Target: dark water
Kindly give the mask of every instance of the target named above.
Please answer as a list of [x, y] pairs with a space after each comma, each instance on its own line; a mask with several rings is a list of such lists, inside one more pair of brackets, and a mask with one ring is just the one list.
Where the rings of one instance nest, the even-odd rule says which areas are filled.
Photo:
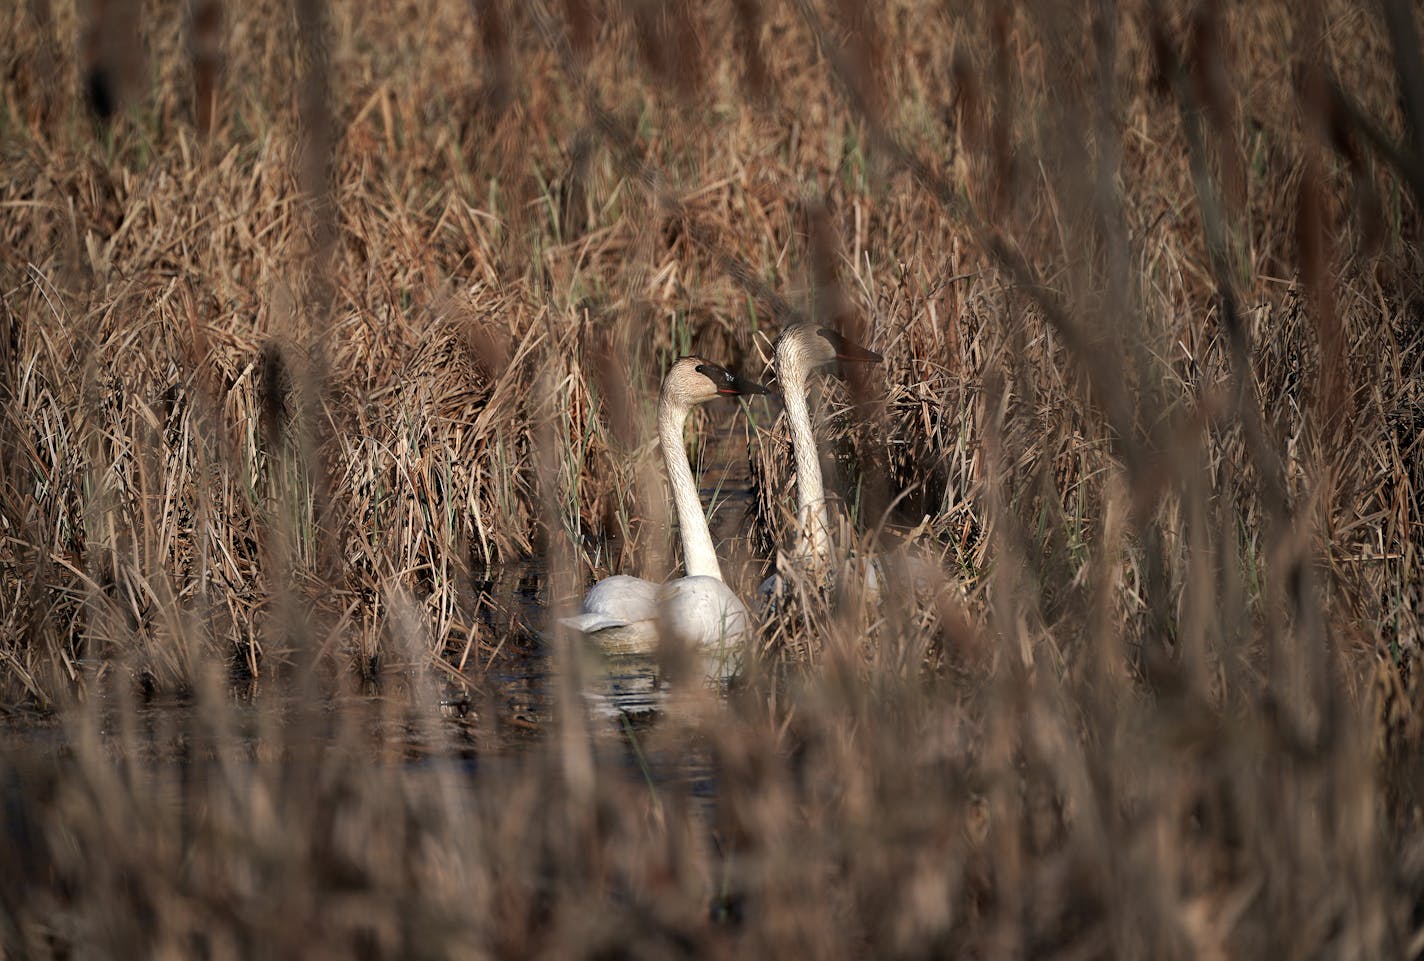
[[[303, 766], [336, 755], [348, 764], [405, 765], [414, 773], [443, 770], [478, 784], [483, 778], [514, 776], [529, 762], [556, 761], [561, 728], [556, 679], [548, 656], [517, 657], [484, 675], [485, 689], [467, 698], [430, 683], [387, 683], [380, 692], [343, 694], [303, 701], [288, 691], [233, 695], [212, 703], [186, 697], [158, 697], [145, 702], [124, 694], [98, 693], [55, 714], [0, 713], [0, 774], [39, 761], [64, 765], [83, 756], [106, 758], [120, 768], [156, 773], [207, 766], [220, 759], [241, 765], [274, 760]], [[712, 753], [664, 710], [676, 693], [660, 680], [650, 659], [620, 658], [600, 673], [590, 672], [572, 707], [602, 772], [662, 796], [678, 793], [709, 814], [718, 790]]]

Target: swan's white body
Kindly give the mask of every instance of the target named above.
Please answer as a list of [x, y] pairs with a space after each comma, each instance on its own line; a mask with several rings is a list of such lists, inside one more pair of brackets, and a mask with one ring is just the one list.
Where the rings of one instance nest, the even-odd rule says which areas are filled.
[[735, 377], [723, 369], [696, 358], [685, 358], [673, 366], [664, 381], [658, 408], [659, 437], [678, 521], [686, 575], [661, 584], [628, 575], [613, 575], [598, 582], [586, 595], [579, 614], [562, 621], [589, 636], [611, 653], [652, 653], [660, 643], [672, 643], [716, 659], [708, 673], [727, 675], [731, 654], [748, 633], [751, 623], [745, 606], [724, 581], [683, 442], [683, 429], [691, 407], [721, 395], [765, 393], [764, 389]]
[[586, 595], [578, 615], [562, 619], [564, 623], [595, 639], [607, 652], [615, 654], [641, 654], [653, 652], [661, 639], [703, 652], [730, 649], [745, 638], [750, 624], [746, 607], [720, 577], [705, 575], [684, 576], [661, 584], [629, 575], [613, 575], [598, 582]]

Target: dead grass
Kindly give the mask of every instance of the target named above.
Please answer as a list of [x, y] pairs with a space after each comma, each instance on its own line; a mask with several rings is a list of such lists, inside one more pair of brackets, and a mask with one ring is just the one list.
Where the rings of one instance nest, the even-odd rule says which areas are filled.
[[[15, 722], [0, 769], [0, 952], [8, 956], [547, 956], [1092, 957], [1419, 956], [1424, 865], [1420, 644], [1420, 240], [1424, 93], [1413, 79], [1408, 5], [1038, 5], [534, 3], [389, 8], [108, 2], [82, 9], [37, 0], [0, 11], [0, 703]], [[581, 661], [553, 636], [555, 719], [511, 753], [503, 678], [538, 633], [504, 574], [534, 559], [544, 607], [613, 570], [660, 576], [675, 560], [651, 429], [659, 373], [691, 349], [758, 377], [775, 331], [800, 315], [835, 325], [887, 357], [876, 378], [826, 384], [814, 404], [847, 523], [842, 542], [896, 570], [891, 545], [909, 528], [943, 575], [876, 601], [808, 582], [768, 625], [745, 685], [725, 702], [685, 689], [657, 725], [615, 737], [577, 710]], [[751, 528], [726, 551], [745, 593], [789, 535], [788, 442], [771, 406], [749, 406]], [[741, 458], [741, 435], [718, 413], [698, 424], [703, 462]], [[436, 716], [441, 698], [475, 708], [463, 723]], [[142, 24], [127, 44], [103, 25]]]

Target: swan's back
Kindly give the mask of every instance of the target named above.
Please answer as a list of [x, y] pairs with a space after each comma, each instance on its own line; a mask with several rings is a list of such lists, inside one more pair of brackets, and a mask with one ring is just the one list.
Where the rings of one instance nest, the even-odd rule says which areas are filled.
[[742, 602], [722, 580], [708, 576], [691, 576], [670, 581], [664, 587], [658, 601], [659, 623], [670, 639], [676, 642], [699, 648], [716, 647], [729, 640], [740, 640], [748, 634], [750, 622], [747, 610]]
[[626, 575], [613, 575], [598, 582], [587, 594], [578, 615], [561, 619], [564, 624], [592, 638], [609, 654], [652, 654], [661, 642], [670, 643], [704, 658], [730, 652], [749, 635], [751, 622], [745, 605], [722, 580], [706, 575], [685, 577], [661, 584]]
[[726, 678], [736, 672], [738, 651], [751, 632], [751, 619], [746, 607], [724, 581], [710, 576], [690, 576], [671, 581], [664, 585], [658, 603], [658, 624], [664, 642], [702, 658], [706, 676]]
[[613, 575], [599, 581], [585, 596], [579, 614], [561, 619], [562, 623], [594, 639], [609, 653], [646, 653], [656, 646], [659, 585], [644, 579], [627, 575]]

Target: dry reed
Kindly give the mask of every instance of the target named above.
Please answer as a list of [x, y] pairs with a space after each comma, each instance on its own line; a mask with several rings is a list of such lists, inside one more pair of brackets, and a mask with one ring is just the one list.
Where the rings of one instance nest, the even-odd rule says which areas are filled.
[[[495, 956], [1424, 957], [1424, 683], [1420, 683], [1421, 303], [1424, 107], [1417, 15], [1406, 3], [1124, 4], [609, 3], [484, 0], [407, 9], [221, 2], [64, 5], [35, 0], [0, 10], [0, 712], [0, 956]], [[659, 576], [676, 564], [651, 430], [659, 372], [692, 349], [759, 377], [777, 329], [800, 316], [836, 326], [886, 356], [882, 369], [817, 389], [842, 546], [890, 572], [884, 597], [799, 579], [754, 646], [745, 680], [724, 699], [683, 684], [655, 724], [612, 729], [580, 708], [589, 664], [538, 612], [566, 607], [590, 578], [618, 571]], [[761, 401], [740, 420], [699, 413], [697, 460], [725, 495], [716, 517], [744, 597], [789, 537], [788, 437]], [[531, 653], [552, 655], [551, 695], [521, 691]], [[904, 537], [937, 573], [910, 581], [893, 546]]]

